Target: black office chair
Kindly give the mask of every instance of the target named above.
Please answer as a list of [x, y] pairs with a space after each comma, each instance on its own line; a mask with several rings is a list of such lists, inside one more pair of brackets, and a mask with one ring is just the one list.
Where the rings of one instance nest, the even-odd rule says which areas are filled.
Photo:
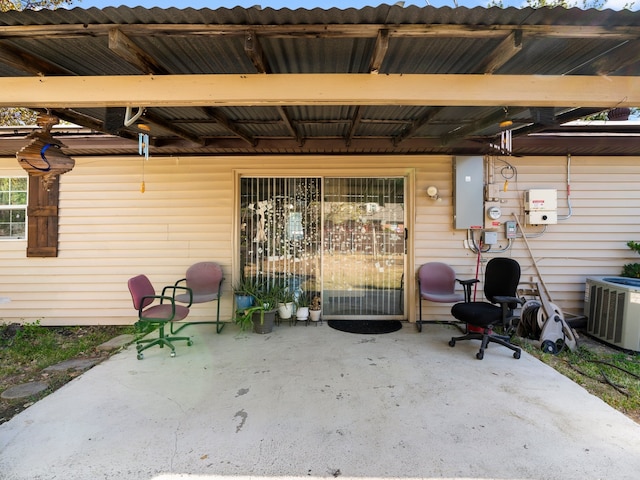
[[521, 271], [518, 262], [510, 258], [493, 258], [488, 263], [485, 270], [484, 293], [488, 301], [458, 303], [452, 307], [451, 314], [458, 320], [467, 324], [468, 330], [464, 336], [450, 338], [449, 345], [453, 348], [457, 341], [477, 339], [481, 341], [480, 349], [476, 355], [477, 359], [482, 360], [484, 356], [484, 351], [489, 343], [497, 343], [513, 350], [513, 358], [520, 359], [522, 349], [510, 343], [510, 336], [497, 334], [493, 332], [494, 327], [501, 327], [506, 332], [510, 330], [514, 318], [513, 310], [524, 301], [516, 297], [516, 293]]

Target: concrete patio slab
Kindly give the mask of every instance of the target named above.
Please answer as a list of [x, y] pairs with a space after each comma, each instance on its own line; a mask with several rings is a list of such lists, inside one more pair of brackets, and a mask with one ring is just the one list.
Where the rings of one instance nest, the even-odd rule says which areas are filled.
[[441, 325], [425, 325], [421, 334], [410, 324], [398, 332], [382, 335], [357, 335], [332, 330], [326, 323], [315, 328], [283, 325], [266, 335], [242, 333], [230, 325], [218, 336], [213, 325], [194, 326], [184, 330], [193, 336], [195, 345], [177, 344], [177, 358], [170, 358], [168, 349], [153, 348], [145, 351], [145, 359], [138, 362], [133, 346], [118, 353], [0, 426], [0, 478], [9, 480], [72, 479], [166, 480], [181, 479], [301, 478], [406, 479], [431, 478], [466, 479], [635, 479], [640, 471], [640, 426], [563, 376], [525, 353], [516, 361], [509, 350], [492, 345], [481, 362], [474, 358], [478, 343], [462, 342], [451, 348], [446, 343], [457, 330]]

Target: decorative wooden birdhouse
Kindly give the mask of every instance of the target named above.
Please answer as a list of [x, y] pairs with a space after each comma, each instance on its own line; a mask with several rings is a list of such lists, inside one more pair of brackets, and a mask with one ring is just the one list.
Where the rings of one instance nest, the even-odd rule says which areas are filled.
[[41, 129], [30, 134], [27, 138], [31, 139], [30, 143], [17, 152], [16, 156], [20, 165], [31, 176], [38, 176], [42, 177], [42, 185], [46, 190], [50, 189], [52, 183], [57, 176], [72, 170], [76, 162], [65, 154], [60, 150], [66, 146], [61, 142], [52, 136], [50, 132], [51, 128], [60, 121], [57, 117], [49, 115], [38, 115], [37, 122]]

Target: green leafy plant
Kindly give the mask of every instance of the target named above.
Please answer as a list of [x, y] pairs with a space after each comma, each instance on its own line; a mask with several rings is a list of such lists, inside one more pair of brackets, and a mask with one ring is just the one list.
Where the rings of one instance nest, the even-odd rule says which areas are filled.
[[255, 278], [251, 277], [242, 277], [234, 283], [233, 288], [234, 294], [238, 295], [247, 296], [255, 296], [256, 292], [258, 289], [258, 284]]
[[310, 295], [306, 292], [302, 292], [296, 297], [295, 302], [297, 308], [305, 307], [309, 307], [310, 305], [311, 300]]
[[264, 313], [276, 309], [281, 290], [277, 284], [267, 281], [262, 282], [254, 281], [253, 288], [254, 306], [236, 312], [235, 323], [244, 331], [251, 329], [254, 324], [254, 314], [260, 312], [260, 325], [264, 325]]
[[295, 292], [287, 285], [275, 285], [275, 293], [277, 300], [280, 304], [284, 304], [293, 303], [295, 300]]
[[[626, 277], [636, 278], [640, 278], [640, 263], [630, 263], [624, 265], [622, 271], [621, 276]], [[640, 255], [640, 242], [630, 241], [626, 245], [632, 250]]]

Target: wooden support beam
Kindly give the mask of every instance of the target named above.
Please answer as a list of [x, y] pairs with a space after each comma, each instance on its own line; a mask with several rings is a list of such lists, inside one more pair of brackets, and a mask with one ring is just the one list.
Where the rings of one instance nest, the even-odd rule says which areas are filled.
[[640, 104], [640, 77], [628, 76], [584, 76], [412, 74], [402, 75], [337, 74], [207, 75], [43, 77], [0, 77], [0, 107], [55, 108], [90, 108], [110, 106], [141, 106], [145, 107], [198, 106], [367, 105], [447, 106], [492, 106], [503, 105], [527, 107], [634, 107]]

